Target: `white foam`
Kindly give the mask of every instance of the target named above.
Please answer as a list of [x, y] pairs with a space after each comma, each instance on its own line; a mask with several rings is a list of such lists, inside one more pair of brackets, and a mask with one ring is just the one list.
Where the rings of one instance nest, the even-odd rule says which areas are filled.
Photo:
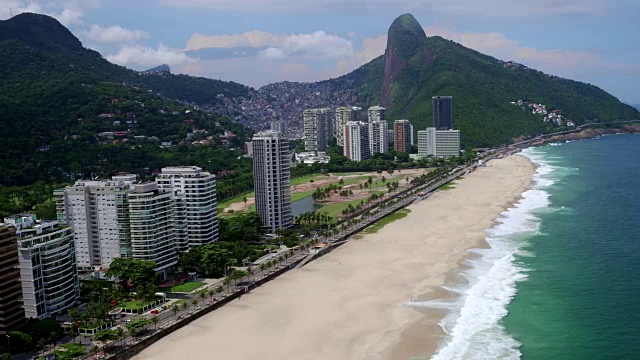
[[528, 270], [516, 264], [515, 256], [536, 256], [531, 253], [521, 249], [526, 243], [524, 237], [539, 232], [539, 221], [534, 212], [549, 206], [549, 194], [543, 189], [555, 183], [549, 176], [556, 168], [544, 161], [543, 155], [534, 149], [527, 149], [522, 153], [538, 165], [534, 179], [534, 185], [532, 189], [525, 192], [521, 201], [501, 214], [497, 225], [486, 231], [486, 239], [491, 248], [486, 249], [474, 249], [470, 252], [480, 255], [466, 263], [471, 267], [463, 272], [468, 282], [453, 291], [462, 295], [455, 300], [438, 300], [419, 303], [412, 302], [410, 306], [418, 306], [448, 310], [448, 315], [439, 323], [448, 336], [433, 356], [431, 360], [474, 359], [519, 359], [521, 354], [518, 349], [520, 344], [506, 333], [501, 321], [507, 314], [507, 306], [516, 294], [516, 282], [526, 280]]

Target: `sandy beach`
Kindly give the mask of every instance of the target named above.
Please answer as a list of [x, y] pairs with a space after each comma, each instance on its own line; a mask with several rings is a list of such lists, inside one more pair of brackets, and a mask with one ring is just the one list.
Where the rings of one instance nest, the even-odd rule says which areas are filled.
[[450, 281], [470, 248], [485, 247], [484, 230], [490, 227], [501, 212], [516, 202], [529, 185], [535, 168], [526, 158], [517, 155], [497, 160], [457, 181], [454, 189], [436, 192], [430, 199], [409, 207], [411, 214], [386, 226], [376, 234], [359, 237], [299, 270], [291, 271], [241, 298], [173, 333], [139, 354], [133, 359], [227, 359], [231, 360], [264, 359], [392, 359], [396, 360], [426, 358], [434, 352], [444, 334], [437, 324], [442, 314], [424, 312], [405, 305], [409, 302], [449, 296], [440, 287]]

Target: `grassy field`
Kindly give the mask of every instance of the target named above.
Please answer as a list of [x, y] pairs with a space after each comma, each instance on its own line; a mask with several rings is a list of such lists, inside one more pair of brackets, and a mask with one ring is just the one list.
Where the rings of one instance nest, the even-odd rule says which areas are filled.
[[398, 211], [378, 221], [372, 225], [364, 229], [363, 232], [365, 234], [371, 234], [376, 233], [388, 224], [405, 217], [412, 211], [406, 208]]
[[255, 197], [255, 192], [251, 191], [252, 192], [247, 192], [233, 197], [225, 200], [221, 202], [218, 202], [217, 207], [218, 211], [220, 212], [227, 207], [234, 203], [241, 202], [243, 202], [243, 198], [245, 197], [250, 198]]
[[168, 290], [165, 291], [170, 292], [190, 292], [207, 284], [203, 282], [193, 281], [189, 281], [179, 285], [166, 289]]
[[442, 191], [454, 189], [456, 184], [455, 181], [451, 181], [451, 182], [444, 184], [437, 188], [436, 190]]
[[129, 301], [125, 301], [119, 302], [118, 306], [124, 308], [131, 310], [138, 310], [144, 308], [145, 306], [153, 304], [156, 301], [130, 300]]

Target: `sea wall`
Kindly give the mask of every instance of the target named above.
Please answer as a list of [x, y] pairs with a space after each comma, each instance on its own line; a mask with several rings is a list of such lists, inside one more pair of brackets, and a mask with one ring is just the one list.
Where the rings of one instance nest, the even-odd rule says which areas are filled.
[[549, 143], [566, 141], [588, 139], [603, 135], [614, 134], [631, 134], [640, 133], [640, 124], [631, 124], [629, 125], [601, 128], [588, 128], [575, 132], [559, 135], [555, 135], [543, 138], [538, 141], [533, 141], [530, 145], [534, 146]]

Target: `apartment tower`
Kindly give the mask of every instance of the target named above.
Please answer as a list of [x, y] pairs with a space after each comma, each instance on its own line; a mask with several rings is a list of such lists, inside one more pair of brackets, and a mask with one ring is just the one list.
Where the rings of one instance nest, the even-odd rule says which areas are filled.
[[372, 156], [378, 153], [387, 153], [389, 149], [389, 138], [388, 125], [386, 120], [373, 120], [368, 123], [369, 147], [370, 155]]
[[272, 111], [271, 130], [272, 131], [280, 132], [283, 136], [283, 137], [288, 138], [288, 124], [286, 120], [284, 120], [280, 119], [279, 115], [274, 111]]
[[261, 218], [264, 231], [273, 233], [278, 229], [289, 228], [292, 224], [291, 198], [290, 185], [290, 152], [288, 140], [279, 133], [270, 131], [256, 133], [253, 138], [253, 170], [256, 205], [256, 209]]
[[24, 312], [22, 306], [22, 295], [18, 253], [16, 231], [15, 227], [6, 226], [0, 223], [0, 335], [4, 335], [22, 324], [24, 320]]
[[304, 134], [305, 151], [324, 151], [327, 147], [334, 133], [333, 128], [333, 119], [330, 119], [330, 108], [321, 108], [319, 109], [307, 109], [303, 111]]
[[5, 218], [5, 223], [17, 228], [18, 242], [19, 265], [25, 315], [29, 318], [40, 318], [55, 317], [65, 312], [77, 302], [80, 296], [79, 283], [77, 271], [73, 233], [71, 228], [55, 220], [36, 221], [36, 215], [28, 214], [24, 214]]
[[57, 216], [58, 220], [70, 226], [73, 230], [77, 265], [79, 270], [84, 271], [98, 270], [104, 268], [108, 268], [113, 259], [123, 256], [127, 257], [131, 256], [123, 245], [128, 241], [128, 209], [127, 194], [136, 180], [136, 175], [117, 176], [112, 180], [100, 181], [92, 180], [88, 181], [80, 180], [73, 185], [63, 189], [55, 190]]
[[369, 134], [369, 127], [367, 123], [355, 121], [350, 121], [345, 125], [344, 136], [344, 147], [343, 152], [346, 157], [353, 161], [360, 161], [368, 159], [370, 157]]
[[399, 152], [410, 153], [411, 149], [412, 141], [413, 137], [412, 126], [409, 120], [404, 119], [400, 120], [395, 120], [393, 132], [394, 136], [394, 149]]
[[437, 130], [447, 130], [452, 129], [452, 96], [435, 96], [432, 98], [433, 108], [433, 127]]
[[[194, 247], [213, 243], [218, 240], [219, 236], [217, 213], [216, 177], [196, 166], [185, 166], [183, 167], [170, 167], [162, 168], [156, 179], [158, 192], [172, 194], [176, 213], [174, 215], [177, 228], [176, 239], [177, 250], [183, 252]], [[179, 230], [182, 223], [182, 231]]]

